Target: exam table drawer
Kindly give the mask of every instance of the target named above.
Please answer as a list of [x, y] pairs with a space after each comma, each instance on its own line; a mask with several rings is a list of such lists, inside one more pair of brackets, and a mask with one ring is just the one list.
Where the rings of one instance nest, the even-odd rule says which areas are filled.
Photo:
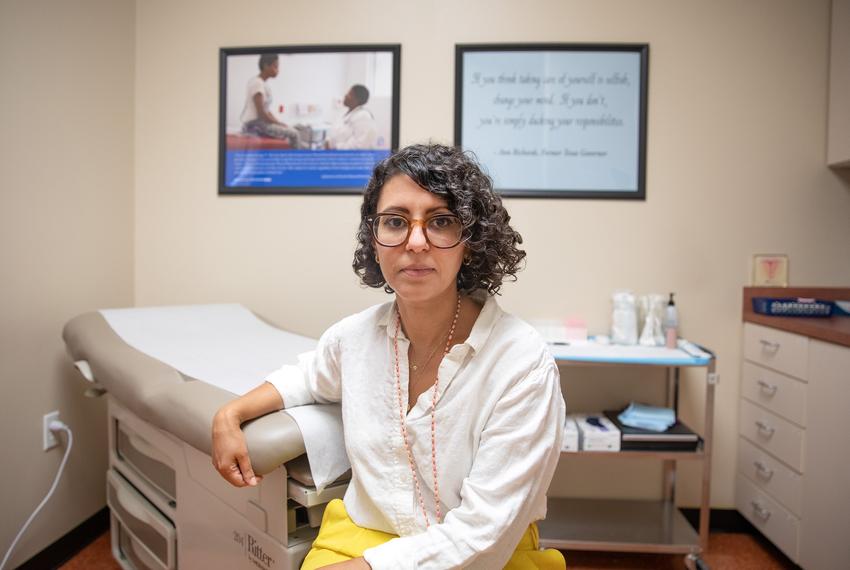
[[165, 570], [173, 570], [176, 566], [176, 531], [171, 521], [163, 515], [140, 493], [116, 471], [110, 469], [107, 474], [107, 503], [112, 514], [120, 524], [122, 532], [129, 534], [133, 540], [127, 543], [136, 555], [137, 559], [154, 560], [159, 564], [153, 567]]
[[123, 422], [116, 420], [115, 425], [115, 442], [118, 462], [131, 466], [132, 470], [171, 501], [176, 501], [176, 473], [170, 458]]
[[118, 552], [123, 563], [128, 563], [135, 570], [165, 570], [167, 567], [160, 562], [157, 558], [153, 556], [143, 544], [123, 527], [120, 522], [116, 522], [113, 528], [117, 535]]
[[797, 516], [802, 516], [802, 476], [743, 438], [739, 438], [738, 470], [760, 488], [768, 493]]
[[750, 323], [744, 323], [744, 355], [747, 360], [773, 369], [797, 378], [807, 382], [808, 356], [808, 338], [795, 334]]
[[798, 547], [800, 524], [800, 520], [784, 508], [767, 494], [760, 490], [744, 476], [739, 473], [737, 477], [736, 492], [736, 507], [748, 520], [794, 561], [798, 560], [799, 552]]
[[742, 396], [772, 412], [804, 428], [806, 424], [806, 390], [807, 384], [793, 378], [748, 362], [744, 362], [743, 367]]
[[805, 431], [786, 420], [742, 398], [740, 402], [740, 434], [750, 441], [782, 461], [798, 472], [802, 473], [804, 456], [804, 437]]

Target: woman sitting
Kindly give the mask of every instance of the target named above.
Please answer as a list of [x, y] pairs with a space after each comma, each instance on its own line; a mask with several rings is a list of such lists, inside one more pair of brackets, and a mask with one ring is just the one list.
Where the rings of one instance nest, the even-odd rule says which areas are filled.
[[490, 181], [473, 159], [459, 149], [438, 145], [417, 145], [403, 149], [377, 165], [365, 191], [353, 267], [366, 285], [385, 288], [395, 299], [348, 317], [331, 326], [321, 337], [314, 352], [272, 374], [263, 385], [220, 409], [213, 423], [214, 465], [227, 480], [238, 486], [257, 484], [239, 425], [274, 410], [313, 403], [341, 402], [346, 448], [353, 474], [344, 499], [327, 505], [318, 536], [302, 568], [444, 569], [455, 568], [566, 568], [562, 555], [556, 550], [539, 550], [536, 522], [546, 515], [546, 492], [559, 456], [565, 410], [557, 367], [540, 336], [526, 323], [502, 311], [494, 298], [506, 277], [513, 278], [525, 254], [516, 246], [522, 242]]

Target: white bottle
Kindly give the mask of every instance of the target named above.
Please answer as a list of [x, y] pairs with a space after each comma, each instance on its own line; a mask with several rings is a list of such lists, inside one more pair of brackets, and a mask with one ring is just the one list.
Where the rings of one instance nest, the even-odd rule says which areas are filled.
[[677, 309], [673, 299], [674, 293], [670, 293], [669, 300], [665, 310], [664, 327], [667, 348], [677, 348], [678, 330], [678, 318]]

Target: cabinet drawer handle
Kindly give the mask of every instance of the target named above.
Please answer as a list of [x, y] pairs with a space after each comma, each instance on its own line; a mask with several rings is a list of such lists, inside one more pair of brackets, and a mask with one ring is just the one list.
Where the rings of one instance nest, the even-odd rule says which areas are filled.
[[760, 387], [762, 392], [770, 396], [774, 396], [778, 388], [777, 385], [771, 384], [763, 380], [758, 380], [757, 383]]
[[775, 428], [768, 425], [760, 420], [754, 422], [760, 434], [764, 435], [766, 437], [770, 438], [774, 434]]
[[752, 500], [751, 505], [756, 516], [763, 521], [767, 521], [771, 516], [771, 512], [763, 507], [761, 504], [754, 500]]
[[759, 339], [762, 346], [763, 350], [773, 353], [778, 351], [780, 347], [780, 343], [776, 342], [772, 342], [764, 339]]
[[756, 460], [754, 463], [758, 475], [765, 480], [769, 480], [773, 474], [773, 470], [767, 467], [760, 461]]

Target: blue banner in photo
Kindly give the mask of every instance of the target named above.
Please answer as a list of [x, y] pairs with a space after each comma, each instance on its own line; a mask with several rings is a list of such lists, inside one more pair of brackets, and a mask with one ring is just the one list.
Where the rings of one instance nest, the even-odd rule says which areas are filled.
[[390, 154], [390, 150], [227, 150], [226, 154], [225, 173], [225, 186], [231, 188], [288, 188], [311, 187], [320, 188], [365, 187], [370, 177], [375, 164]]

